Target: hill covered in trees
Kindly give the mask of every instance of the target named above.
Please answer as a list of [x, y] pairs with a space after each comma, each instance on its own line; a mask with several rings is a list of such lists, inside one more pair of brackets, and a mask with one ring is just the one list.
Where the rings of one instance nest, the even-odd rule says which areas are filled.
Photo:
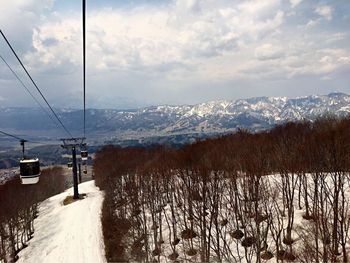
[[215, 139], [209, 139], [178, 149], [158, 147], [154, 149], [105, 147], [97, 153], [94, 162], [95, 183], [106, 192], [102, 210], [102, 221], [107, 261], [135, 261], [142, 262], [159, 261], [210, 262], [214, 261], [243, 262], [281, 261], [286, 260], [301, 262], [325, 262], [348, 261], [350, 216], [350, 152], [350, 120], [329, 117], [310, 122], [287, 123], [268, 131], [256, 133], [240, 130], [234, 134]]
[[0, 262], [15, 262], [18, 258], [18, 254], [22, 249], [27, 247], [29, 242], [33, 237], [35, 231], [34, 222], [38, 215], [38, 211], [39, 203], [51, 196], [55, 195], [63, 191], [66, 185], [64, 176], [60, 167], [51, 167], [49, 168], [43, 169], [39, 183], [35, 185], [22, 185], [19, 176], [13, 179], [0, 186]]

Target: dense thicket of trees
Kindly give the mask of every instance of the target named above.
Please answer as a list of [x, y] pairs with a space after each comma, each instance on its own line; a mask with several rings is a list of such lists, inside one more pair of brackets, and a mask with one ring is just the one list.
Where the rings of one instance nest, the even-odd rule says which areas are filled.
[[32, 238], [34, 231], [34, 220], [38, 214], [38, 204], [49, 197], [62, 192], [65, 188], [65, 179], [61, 167], [53, 167], [49, 168], [43, 169], [39, 183], [34, 185], [22, 185], [19, 178], [9, 181], [4, 185], [0, 185], [0, 262], [13, 262], [17, 259], [17, 255], [20, 250], [27, 246], [27, 242]]
[[260, 262], [273, 258], [278, 261], [293, 260], [300, 262], [348, 262], [350, 215], [350, 153], [350, 120], [328, 117], [312, 122], [288, 123], [268, 131], [253, 134], [243, 130], [225, 137], [198, 142], [178, 150], [164, 148], [144, 149], [124, 149], [108, 146], [97, 153], [94, 165], [96, 184], [106, 192], [102, 213], [102, 221], [107, 261], [138, 261], [143, 262], [181, 260], [195, 262], [223, 261], [234, 262]]

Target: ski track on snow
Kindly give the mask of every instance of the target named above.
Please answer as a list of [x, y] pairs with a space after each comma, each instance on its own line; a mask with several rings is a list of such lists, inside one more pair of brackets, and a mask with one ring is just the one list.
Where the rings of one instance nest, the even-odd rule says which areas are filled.
[[67, 195], [72, 195], [72, 188], [62, 193], [52, 197], [42, 202], [39, 208], [39, 216], [35, 221], [35, 230], [33, 239], [29, 241], [29, 246], [19, 253], [19, 263], [38, 263], [43, 262], [48, 263], [73, 262], [71, 263], [89, 262], [98, 263], [106, 262], [104, 254], [104, 249], [101, 222], [100, 218], [103, 195], [95, 185], [93, 180], [79, 185], [79, 193], [86, 193], [87, 195], [84, 200], [77, 201], [66, 206], [63, 205], [63, 201]]

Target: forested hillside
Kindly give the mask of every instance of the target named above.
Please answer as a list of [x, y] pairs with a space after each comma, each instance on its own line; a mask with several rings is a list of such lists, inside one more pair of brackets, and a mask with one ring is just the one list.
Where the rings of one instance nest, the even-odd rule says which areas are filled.
[[38, 215], [38, 209], [39, 203], [48, 198], [63, 191], [66, 186], [64, 175], [61, 167], [51, 167], [43, 170], [39, 183], [35, 185], [22, 185], [19, 176], [11, 180], [0, 186], [0, 262], [15, 262], [18, 258], [17, 254], [28, 245], [28, 241], [32, 238], [35, 231], [34, 226], [34, 219], [36, 219]]
[[299, 262], [348, 262], [350, 215], [350, 153], [350, 119], [340, 119], [329, 117], [312, 122], [287, 123], [268, 131], [253, 134], [243, 130], [231, 135], [199, 142], [177, 150], [162, 148], [147, 149], [133, 148], [124, 149], [108, 145], [97, 153], [94, 165], [96, 184], [106, 192], [102, 210], [102, 221], [107, 261], [135, 261], [142, 262], [159, 261], [210, 262], [214, 261], [243, 262], [253, 262], [289, 260]]

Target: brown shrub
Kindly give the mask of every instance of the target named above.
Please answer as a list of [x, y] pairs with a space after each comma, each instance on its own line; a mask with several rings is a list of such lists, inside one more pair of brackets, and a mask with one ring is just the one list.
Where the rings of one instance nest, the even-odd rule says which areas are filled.
[[181, 234], [182, 239], [191, 239], [197, 237], [197, 235], [194, 230], [190, 229], [186, 229], [182, 231]]
[[245, 247], [250, 247], [256, 243], [256, 238], [252, 236], [247, 236], [249, 237], [244, 238], [241, 243], [242, 246]]
[[169, 258], [169, 259], [173, 261], [175, 261], [179, 256], [179, 254], [175, 251], [167, 257]]
[[277, 257], [279, 260], [294, 261], [296, 258], [293, 254], [284, 250], [279, 250], [277, 253]]
[[262, 252], [260, 256], [262, 258], [260, 259], [267, 260], [271, 260], [269, 259], [273, 258], [273, 253], [269, 251], [265, 251], [263, 252]]
[[241, 239], [244, 235], [244, 233], [240, 230], [238, 229], [232, 232], [230, 232], [230, 236], [235, 239]]
[[197, 250], [193, 248], [192, 248], [188, 250], [187, 249], [186, 254], [189, 256], [195, 256], [197, 254]]

